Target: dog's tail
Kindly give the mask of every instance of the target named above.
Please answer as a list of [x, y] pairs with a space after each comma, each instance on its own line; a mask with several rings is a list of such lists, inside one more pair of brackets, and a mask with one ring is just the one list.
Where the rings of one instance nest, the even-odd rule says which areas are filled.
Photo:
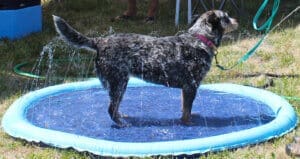
[[57, 16], [53, 15], [53, 18], [56, 30], [65, 41], [70, 43], [74, 46], [80, 48], [84, 48], [89, 50], [96, 51], [97, 47], [94, 43], [92, 39], [85, 36], [80, 33], [74, 29], [63, 19]]

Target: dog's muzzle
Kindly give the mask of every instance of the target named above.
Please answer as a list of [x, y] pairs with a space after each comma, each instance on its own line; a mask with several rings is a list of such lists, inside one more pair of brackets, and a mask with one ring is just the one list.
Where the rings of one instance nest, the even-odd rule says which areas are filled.
[[229, 18], [230, 22], [229, 24], [225, 29], [225, 33], [226, 33], [236, 30], [238, 28], [238, 24], [237, 20], [233, 18]]

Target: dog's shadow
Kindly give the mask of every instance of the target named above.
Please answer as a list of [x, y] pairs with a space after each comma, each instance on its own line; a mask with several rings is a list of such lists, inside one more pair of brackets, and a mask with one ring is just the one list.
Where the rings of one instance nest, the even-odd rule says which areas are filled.
[[199, 114], [192, 114], [191, 122], [189, 124], [185, 124], [179, 119], [168, 119], [164, 118], [146, 117], [132, 117], [128, 116], [123, 118], [125, 122], [126, 127], [149, 127], [154, 126], [158, 127], [179, 126], [191, 126], [216, 127], [220, 127], [218, 128], [230, 126], [255, 125], [260, 125], [265, 124], [273, 120], [276, 117], [270, 115], [262, 114], [259, 116], [245, 116], [223, 117], [204, 117]]

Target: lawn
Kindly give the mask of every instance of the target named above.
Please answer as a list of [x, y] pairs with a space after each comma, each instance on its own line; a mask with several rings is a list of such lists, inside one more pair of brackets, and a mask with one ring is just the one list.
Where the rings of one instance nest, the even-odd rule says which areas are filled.
[[[78, 65], [68, 62], [57, 63], [57, 66], [52, 68], [51, 71], [47, 71], [47, 65], [38, 67], [36, 62], [40, 59], [46, 63], [49, 62], [49, 58], [46, 54], [42, 60], [40, 53], [44, 46], [52, 42], [55, 47], [53, 58], [66, 60], [72, 57], [89, 60], [93, 58], [93, 54], [80, 50], [75, 50], [64, 45], [57, 39], [52, 20], [52, 14], [63, 17], [75, 28], [86, 35], [93, 36], [103, 36], [108, 34], [112, 31], [119, 33], [138, 33], [156, 36], [162, 36], [173, 35], [182, 30], [187, 29], [186, 20], [186, 12], [182, 12], [180, 16], [181, 23], [178, 27], [174, 27], [175, 0], [161, 0], [157, 21], [153, 24], [147, 24], [142, 21], [146, 13], [147, 3], [138, 3], [139, 13], [135, 20], [122, 22], [111, 22], [111, 18], [119, 14], [126, 9], [126, 4], [116, 0], [63, 0], [59, 3], [51, 0], [43, 0], [43, 27], [42, 32], [32, 34], [21, 39], [16, 40], [0, 39], [0, 120], [10, 105], [23, 94], [29, 91], [44, 87], [50, 85], [72, 81], [83, 80], [85, 77], [94, 76], [93, 69], [93, 65], [86, 64], [86, 60], [80, 62], [83, 64]], [[266, 89], [280, 95], [285, 96], [300, 97], [300, 53], [300, 15], [298, 11], [286, 20], [269, 34], [267, 38], [257, 52], [249, 60], [229, 71], [223, 71], [213, 66], [204, 83], [230, 82], [231, 83], [258, 86], [263, 85], [272, 79], [275, 85]], [[243, 15], [238, 15], [230, 6], [226, 8], [240, 20], [240, 29], [225, 37], [222, 46], [218, 49], [219, 55], [219, 61], [222, 65], [229, 66], [233, 64], [241, 57], [260, 39], [262, 34], [252, 29], [252, 19], [260, 4], [257, 2], [245, 2], [244, 6], [245, 12]], [[40, 158], [102, 158], [86, 152], [80, 152], [70, 149], [60, 149], [27, 142], [19, 139], [15, 139], [7, 135], [0, 127], [0, 159], [25, 158], [33, 159]], [[282, 159], [294, 157], [286, 156], [285, 149], [286, 144], [290, 143], [295, 135], [300, 135], [300, 131], [295, 130], [282, 137], [278, 138], [262, 143], [232, 150], [228, 150], [216, 153], [210, 153], [200, 156], [200, 158], [276, 158]], [[48, 78], [39, 80], [17, 75], [12, 71], [14, 66], [23, 62], [30, 62], [24, 69], [35, 73], [39, 73], [36, 71], [45, 71], [40, 73], [48, 75]], [[275, 25], [285, 16], [299, 5], [299, 0], [289, 0], [282, 3], [277, 17], [274, 22]], [[300, 100], [290, 100], [290, 102], [299, 116], [300, 114]], [[294, 75], [295, 77], [284, 76], [281, 78], [274, 78], [264, 75], [266, 73], [281, 75]], [[249, 78], [242, 76], [254, 73], [261, 73], [261, 75]], [[186, 4], [182, 6], [186, 9]], [[266, 12], [271, 11], [268, 8]]]

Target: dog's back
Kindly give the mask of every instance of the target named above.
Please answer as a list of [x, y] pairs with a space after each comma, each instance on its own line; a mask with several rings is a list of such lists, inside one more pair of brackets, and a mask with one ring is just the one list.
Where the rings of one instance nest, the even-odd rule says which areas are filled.
[[136, 34], [116, 34], [103, 38], [97, 39], [99, 54], [98, 61], [99, 59], [99, 67], [118, 66], [121, 70], [117, 71], [111, 67], [112, 71], [103, 71], [102, 74], [109, 74], [121, 71], [122, 69], [123, 74], [127, 73], [127, 74], [141, 78], [147, 81], [172, 87], [177, 87], [181, 88], [185, 83], [192, 83], [196, 81], [200, 81], [209, 68], [214, 53], [208, 51], [203, 48], [200, 42], [195, 42], [193, 38], [187, 35], [177, 36], [172, 36], [160, 38]]

